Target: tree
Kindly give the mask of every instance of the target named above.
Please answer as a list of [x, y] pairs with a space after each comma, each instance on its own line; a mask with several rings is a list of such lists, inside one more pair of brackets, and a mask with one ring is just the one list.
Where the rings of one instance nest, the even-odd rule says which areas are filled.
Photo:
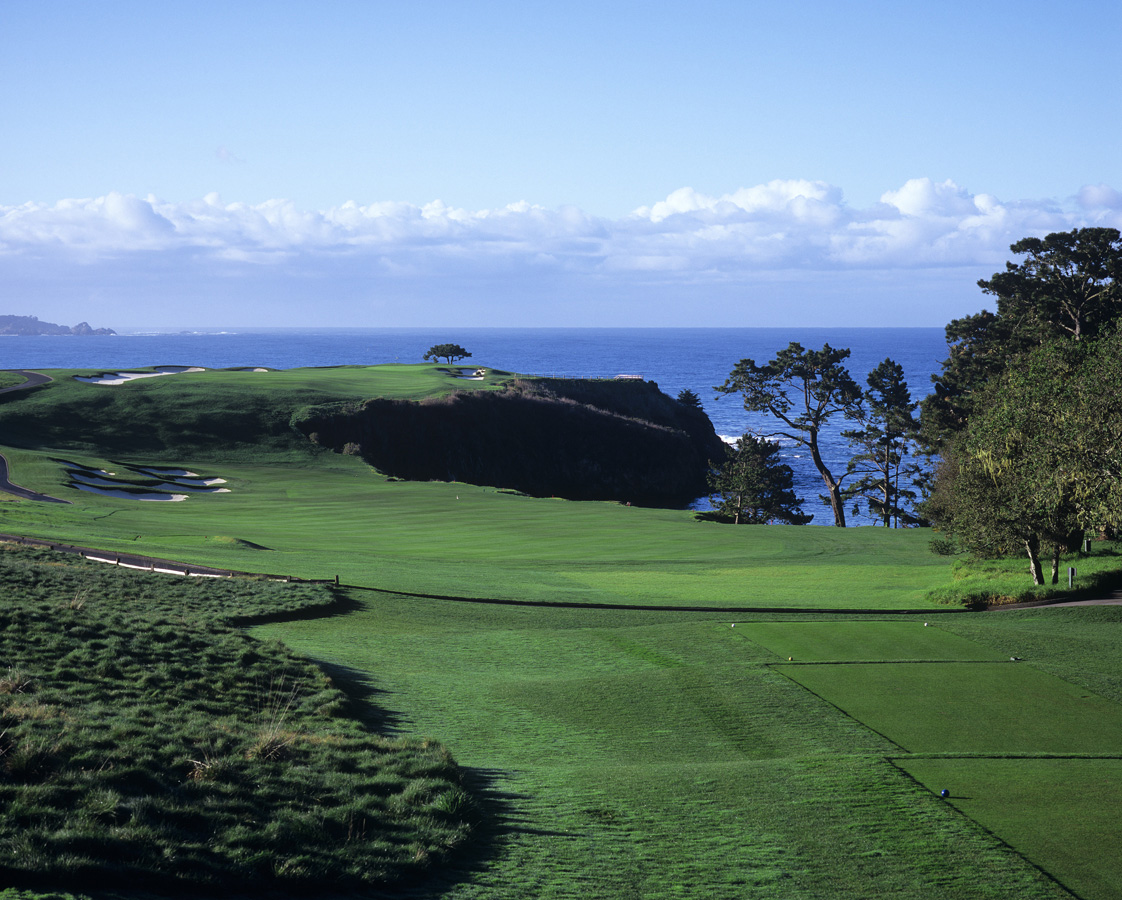
[[915, 442], [919, 425], [914, 416], [919, 403], [913, 402], [901, 366], [887, 357], [867, 377], [868, 388], [863, 394], [864, 402], [850, 414], [861, 426], [841, 433], [858, 451], [849, 461], [844, 478], [856, 475], [856, 480], [843, 489], [842, 494], [846, 502], [864, 499], [871, 514], [879, 518], [884, 526], [916, 523], [920, 520], [911, 510], [918, 496], [913, 487], [924, 472], [915, 455]]
[[1050, 234], [1043, 238], [1026, 238], [1011, 245], [1012, 253], [1026, 256], [1022, 262], [1007, 262], [1005, 271], [978, 282], [980, 289], [997, 299], [997, 313], [986, 311], [950, 322], [946, 329], [949, 352], [941, 374], [935, 377], [935, 391], [921, 403], [924, 441], [935, 450], [964, 427], [975, 404], [975, 395], [992, 379], [1000, 375], [1014, 357], [1055, 339], [1084, 340], [1102, 336], [1122, 314], [1122, 234], [1115, 228], [1086, 228]]
[[823, 426], [837, 413], [851, 413], [860, 405], [861, 393], [842, 362], [850, 356], [850, 350], [832, 348], [826, 343], [820, 351], [804, 349], [798, 342], [793, 342], [768, 364], [761, 366], [748, 358], [737, 363], [727, 380], [714, 389], [724, 394], [737, 393], [742, 395], [745, 409], [754, 412], [768, 412], [785, 426], [771, 434], [782, 436], [807, 448], [815, 466], [825, 483], [836, 526], [845, 527], [845, 511], [840, 482], [832, 474], [822, 459], [819, 449], [819, 434]]
[[702, 403], [699, 395], [695, 392], [688, 388], [684, 388], [677, 394], [677, 401], [687, 407], [694, 409], [702, 409]]
[[444, 358], [449, 365], [460, 359], [471, 357], [472, 354], [459, 345], [452, 343], [445, 343], [432, 346], [424, 355], [423, 358], [426, 362], [431, 359], [436, 360]]
[[1009, 364], [1004, 374], [979, 393], [977, 405], [965, 429], [946, 444], [928, 510], [937, 523], [978, 556], [1008, 556], [1015, 550], [1027, 553], [1034, 583], [1043, 584], [1041, 552], [1051, 552], [1053, 584], [1058, 581], [1060, 553], [1075, 548], [1086, 529], [1114, 530], [1122, 516], [1122, 368], [1122, 338], [1115, 336], [1093, 342], [1053, 341]]
[[801, 502], [794, 492], [792, 470], [779, 459], [779, 444], [748, 433], [739, 438], [735, 448], [730, 448], [725, 462], [710, 472], [709, 481], [715, 518], [737, 524], [761, 524], [777, 521], [800, 525], [809, 522], [812, 517], [802, 513]]

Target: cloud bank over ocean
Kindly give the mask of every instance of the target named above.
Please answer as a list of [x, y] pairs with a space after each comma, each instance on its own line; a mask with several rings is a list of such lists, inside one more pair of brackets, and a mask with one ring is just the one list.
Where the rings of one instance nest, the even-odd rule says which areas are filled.
[[[945, 181], [917, 178], [882, 194], [878, 203], [862, 209], [848, 206], [840, 188], [819, 181], [777, 180], [716, 197], [686, 187], [620, 218], [594, 217], [574, 207], [548, 209], [521, 201], [496, 209], [468, 210], [433, 202], [420, 206], [400, 202], [348, 203], [322, 210], [302, 209], [283, 199], [261, 203], [225, 202], [215, 194], [184, 203], [112, 193], [101, 197], [0, 207], [0, 267], [12, 298], [30, 306], [38, 293], [46, 305], [110, 303], [100, 318], [149, 322], [187, 321], [151, 304], [191, 298], [209, 321], [316, 324], [295, 311], [314, 299], [325, 324], [437, 324], [451, 316], [463, 324], [814, 324], [847, 295], [854, 296], [846, 320], [819, 324], [938, 324], [983, 304], [974, 282], [1002, 267], [1011, 243], [1025, 236], [1094, 225], [1122, 226], [1122, 194], [1108, 185], [1086, 185], [1067, 199], [1007, 201]], [[643, 308], [658, 314], [648, 322], [633, 321]], [[453, 305], [457, 298], [471, 302], [471, 313]], [[536, 319], [524, 306], [540, 300]], [[658, 311], [642, 298], [658, 299]], [[953, 283], [957, 299], [945, 295]]]

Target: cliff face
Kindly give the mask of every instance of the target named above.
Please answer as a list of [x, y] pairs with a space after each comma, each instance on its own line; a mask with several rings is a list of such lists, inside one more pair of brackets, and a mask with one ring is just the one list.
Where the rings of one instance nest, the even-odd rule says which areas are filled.
[[356, 451], [383, 473], [413, 480], [452, 480], [515, 489], [532, 495], [622, 501], [655, 506], [681, 506], [705, 492], [708, 462], [722, 458], [725, 449], [704, 412], [678, 403], [649, 382], [611, 382], [538, 379], [517, 382], [504, 391], [467, 391], [420, 402], [381, 399], [308, 408], [294, 415], [293, 424], [316, 443], [337, 450]]
[[93, 329], [86, 321], [70, 327], [40, 321], [36, 316], [30, 316], [0, 315], [0, 335], [64, 335], [68, 334], [83, 335], [116, 335], [114, 329], [104, 328]]

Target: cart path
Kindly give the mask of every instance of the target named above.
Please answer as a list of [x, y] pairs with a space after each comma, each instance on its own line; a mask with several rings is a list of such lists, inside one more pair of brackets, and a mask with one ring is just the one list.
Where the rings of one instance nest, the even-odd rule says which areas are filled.
[[23, 376], [27, 379], [24, 383], [3, 388], [0, 388], [0, 394], [29, 389], [29, 388], [52, 382], [53, 378], [42, 373], [29, 370], [19, 369], [6, 369], [0, 371], [4, 371]]

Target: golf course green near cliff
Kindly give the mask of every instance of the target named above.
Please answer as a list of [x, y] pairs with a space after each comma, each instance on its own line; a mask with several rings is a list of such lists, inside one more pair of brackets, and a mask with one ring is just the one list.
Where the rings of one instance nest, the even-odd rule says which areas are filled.
[[[318, 889], [328, 894], [446, 898], [1005, 898], [1122, 898], [1116, 810], [1122, 763], [1122, 613], [1114, 606], [974, 612], [942, 602], [956, 574], [922, 529], [730, 526], [700, 521], [604, 466], [602, 500], [568, 499], [591, 466], [573, 469], [542, 490], [557, 457], [503, 426], [503, 410], [574, 413], [573, 426], [617, 435], [602, 452], [615, 466], [663, 474], [702, 454], [707, 436], [644, 386], [535, 386], [506, 372], [424, 365], [269, 371], [227, 370], [115, 373], [51, 371], [52, 382], [0, 395], [0, 445], [13, 483], [66, 504], [14, 498], [0, 503], [0, 533], [86, 548], [110, 563], [130, 554], [220, 570], [313, 580], [322, 584], [164, 574], [3, 544], [6, 603], [0, 662], [0, 794], [12, 814], [0, 850], [0, 898], [105, 885], [117, 891]], [[374, 401], [423, 404], [444, 447], [424, 459], [444, 469], [423, 480], [386, 452], [415, 413]], [[439, 423], [471, 405], [456, 392], [485, 392], [490, 433], [439, 432]], [[501, 471], [504, 457], [520, 460], [520, 485], [446, 477]], [[1117, 567], [1106, 542], [1079, 566]]]

